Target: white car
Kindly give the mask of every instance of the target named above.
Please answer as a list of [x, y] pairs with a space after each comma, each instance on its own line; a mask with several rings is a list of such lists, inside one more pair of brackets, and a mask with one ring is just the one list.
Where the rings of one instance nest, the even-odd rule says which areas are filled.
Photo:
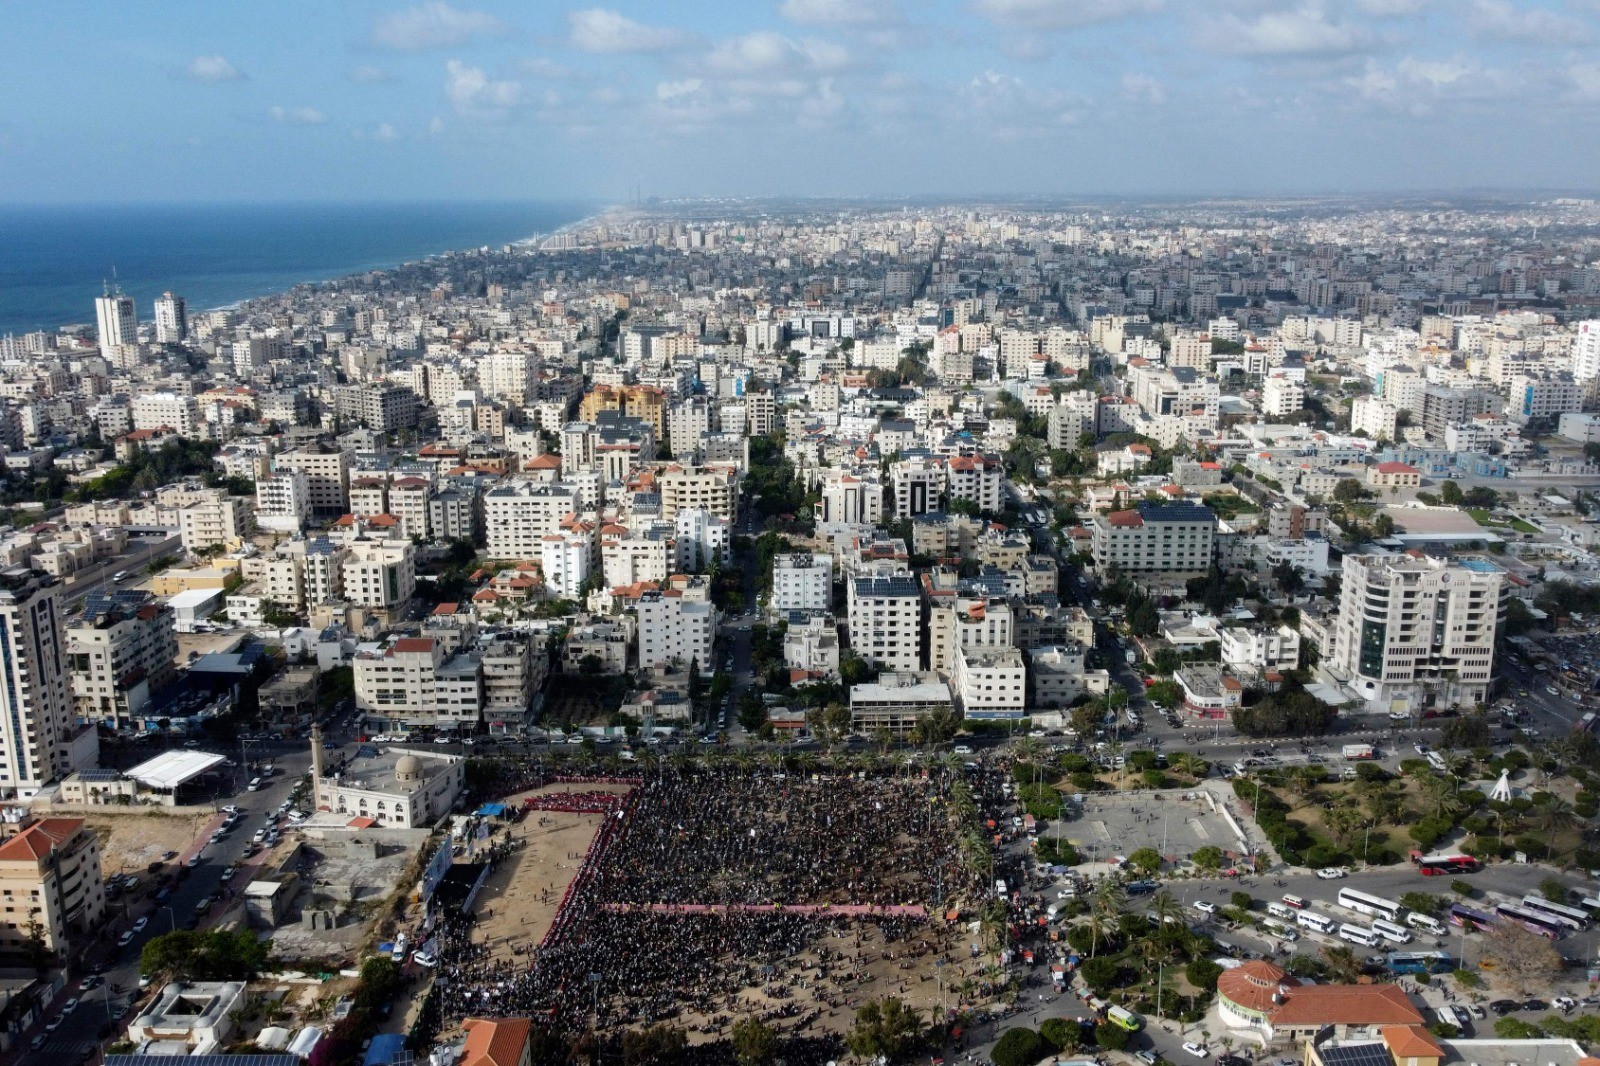
[[1217, 907], [1208, 901], [1198, 900], [1193, 903], [1194, 910], [1207, 915], [1214, 915], [1217, 911]]
[[973, 748], [969, 745], [961, 744], [955, 746], [953, 750], [956, 755], [973, 755]]
[[149, 922], [149, 916], [140, 916], [133, 924], [131, 928], [134, 933], [142, 932], [147, 926]]
[[419, 951], [412, 955], [412, 961], [418, 965], [431, 969], [437, 966], [438, 962], [436, 957], [425, 952]]
[[1193, 1042], [1185, 1042], [1181, 1045], [1184, 1051], [1198, 1058], [1204, 1059], [1209, 1058], [1209, 1050], [1205, 1045]]
[[1319, 879], [1328, 880], [1340, 879], [1347, 876], [1347, 871], [1341, 867], [1330, 867], [1319, 869], [1316, 874]]

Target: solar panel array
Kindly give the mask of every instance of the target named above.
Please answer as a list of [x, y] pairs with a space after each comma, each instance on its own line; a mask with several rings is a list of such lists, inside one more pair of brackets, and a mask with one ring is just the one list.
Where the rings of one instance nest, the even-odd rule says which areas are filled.
[[1393, 1059], [1386, 1045], [1380, 1042], [1333, 1046], [1324, 1046], [1318, 1050], [1318, 1055], [1325, 1066], [1393, 1066]]
[[[181, 1059], [183, 1066], [303, 1066], [300, 1059], [290, 1054], [209, 1054], [185, 1056]], [[150, 1066], [150, 1056], [118, 1054], [105, 1056], [105, 1066]]]

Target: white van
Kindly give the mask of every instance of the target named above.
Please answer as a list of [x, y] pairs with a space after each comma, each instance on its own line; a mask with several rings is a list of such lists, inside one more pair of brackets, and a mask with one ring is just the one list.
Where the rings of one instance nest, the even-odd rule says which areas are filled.
[[1276, 918], [1269, 917], [1262, 920], [1262, 926], [1272, 935], [1287, 942], [1296, 942], [1299, 938], [1299, 934], [1285, 922]]
[[1404, 923], [1412, 928], [1437, 937], [1445, 935], [1447, 930], [1442, 924], [1432, 917], [1420, 913], [1412, 912], [1406, 918]]
[[1339, 927], [1337, 934], [1339, 938], [1367, 947], [1372, 947], [1376, 945], [1379, 938], [1370, 928], [1353, 924], [1344, 924]]
[[1296, 912], [1287, 905], [1279, 902], [1270, 902], [1267, 906], [1267, 910], [1270, 915], [1276, 918], [1292, 922], [1295, 918]]
[[254, 777], [248, 784], [247, 791], [252, 792], [258, 791], [262, 788], [263, 782], [261, 777]]

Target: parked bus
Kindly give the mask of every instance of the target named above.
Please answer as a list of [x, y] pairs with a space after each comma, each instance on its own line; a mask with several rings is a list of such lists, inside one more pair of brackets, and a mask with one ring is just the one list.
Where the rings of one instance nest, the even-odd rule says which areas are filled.
[[1501, 904], [1496, 907], [1496, 914], [1500, 917], [1516, 923], [1528, 931], [1554, 940], [1563, 937], [1567, 930], [1554, 916], [1542, 914], [1513, 904]]
[[1451, 925], [1465, 928], [1469, 930], [1492, 928], [1496, 923], [1496, 919], [1492, 916], [1483, 912], [1475, 910], [1458, 903], [1453, 903], [1449, 911], [1449, 921]]
[[1437, 937], [1445, 935], [1447, 931], [1445, 926], [1432, 917], [1416, 912], [1407, 915], [1404, 923], [1410, 927]]
[[1585, 896], [1580, 900], [1581, 906], [1592, 912], [1600, 912], [1600, 896]]
[[1289, 922], [1276, 918], [1268, 917], [1261, 920], [1262, 927], [1270, 934], [1288, 942], [1293, 942], [1299, 940], [1299, 934], [1294, 930]]
[[1296, 923], [1304, 928], [1310, 929], [1316, 932], [1326, 934], [1334, 930], [1337, 924], [1330, 918], [1311, 911], [1302, 911], [1296, 915]]
[[1107, 1010], [1107, 1020], [1116, 1025], [1131, 1032], [1137, 1032], [1142, 1028], [1143, 1020], [1141, 1016], [1120, 1006], [1110, 1006]]
[[1411, 852], [1411, 859], [1423, 876], [1456, 875], [1476, 872], [1481, 869], [1481, 863], [1475, 857], [1459, 854], [1423, 857], [1419, 852]]
[[1395, 944], [1406, 944], [1411, 942], [1414, 938], [1411, 932], [1399, 925], [1382, 919], [1374, 919], [1372, 923], [1372, 929], [1384, 939]]
[[1373, 947], [1377, 945], [1379, 937], [1372, 929], [1364, 926], [1346, 923], [1339, 926], [1337, 934], [1339, 938], [1367, 947]]
[[1586, 931], [1590, 924], [1590, 916], [1580, 909], [1550, 901], [1541, 895], [1531, 893], [1523, 897], [1522, 904], [1525, 908], [1541, 913], [1547, 913], [1560, 919], [1567, 928], [1574, 931]]
[[1390, 953], [1387, 957], [1387, 966], [1393, 974], [1414, 974], [1421, 973], [1438, 974], [1453, 971], [1456, 967], [1454, 959], [1446, 953], [1438, 951], [1424, 952]]
[[1401, 918], [1403, 909], [1398, 903], [1344, 887], [1338, 893], [1337, 902], [1340, 907], [1371, 917], [1382, 918], [1390, 922], [1398, 922]]

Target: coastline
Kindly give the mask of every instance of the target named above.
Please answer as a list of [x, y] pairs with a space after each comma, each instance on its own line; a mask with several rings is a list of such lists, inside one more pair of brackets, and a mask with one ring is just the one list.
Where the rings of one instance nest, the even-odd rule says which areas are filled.
[[300, 286], [325, 284], [481, 248], [535, 249], [552, 235], [591, 224], [615, 208], [589, 202], [531, 202], [500, 204], [377, 204], [365, 206], [312, 203], [281, 205], [226, 204], [78, 205], [58, 207], [0, 207], [13, 236], [11, 263], [0, 265], [0, 336], [94, 330], [93, 300], [112, 279], [135, 301], [141, 323], [150, 322], [152, 301], [164, 290], [187, 298], [192, 314], [235, 309], [283, 295]]

